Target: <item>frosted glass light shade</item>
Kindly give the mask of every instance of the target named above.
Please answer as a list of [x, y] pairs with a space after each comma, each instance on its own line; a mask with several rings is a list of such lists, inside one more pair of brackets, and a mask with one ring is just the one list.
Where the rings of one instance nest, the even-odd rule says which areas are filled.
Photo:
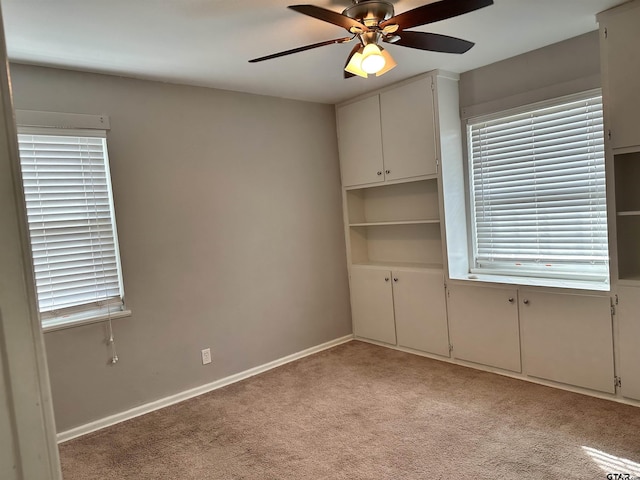
[[345, 72], [346, 71], [350, 73], [364, 78], [368, 78], [368, 75], [361, 67], [363, 55], [362, 54], [362, 48], [361, 51], [356, 52], [351, 58], [349, 62], [345, 68]]
[[361, 67], [363, 71], [369, 74], [374, 74], [379, 72], [385, 67], [386, 61], [379, 47], [373, 43], [365, 45], [362, 55]]
[[381, 55], [384, 57], [385, 61], [385, 65], [381, 70], [376, 73], [376, 76], [380, 76], [389, 71], [397, 66], [397, 64], [390, 54], [389, 54], [387, 50], [383, 49], [381, 49]]
[[[368, 74], [371, 73], [364, 70], [362, 64], [364, 57], [364, 48], [360, 48], [351, 58], [345, 68], [345, 71], [364, 78], [368, 78]], [[380, 76], [389, 71], [397, 66], [397, 64], [388, 51], [375, 45], [369, 44], [378, 48], [379, 53], [384, 60], [384, 66], [379, 71], [375, 72], [376, 76]]]

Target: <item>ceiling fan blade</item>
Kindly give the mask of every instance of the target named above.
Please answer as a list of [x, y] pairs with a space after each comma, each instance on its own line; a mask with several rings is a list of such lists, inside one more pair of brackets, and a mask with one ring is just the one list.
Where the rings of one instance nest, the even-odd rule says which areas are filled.
[[474, 43], [458, 38], [432, 33], [407, 31], [403, 31], [399, 34], [401, 38], [392, 44], [423, 50], [446, 53], [453, 53], [460, 54], [464, 53], [474, 46]]
[[[361, 47], [362, 47], [360, 43], [357, 43], [353, 48], [347, 58], [344, 69], [345, 68], [346, 69], [351, 59], [356, 52], [358, 52]], [[349, 72], [343, 69], [343, 74], [345, 79], [350, 78], [356, 76], [356, 75]]]
[[399, 25], [400, 30], [411, 28], [443, 20], [474, 11], [493, 4], [493, 0], [441, 0], [436, 2], [421, 6], [400, 14], [380, 23], [380, 29], [388, 25]]
[[353, 26], [360, 31], [368, 32], [370, 30], [365, 25], [353, 19], [334, 11], [312, 5], [295, 5], [287, 7], [298, 12], [315, 18], [344, 28], [349, 31]]
[[300, 47], [261, 57], [249, 60], [249, 63], [255, 63], [276, 58], [312, 49], [328, 45], [342, 43], [350, 41], [354, 37], [345, 37], [326, 41]]

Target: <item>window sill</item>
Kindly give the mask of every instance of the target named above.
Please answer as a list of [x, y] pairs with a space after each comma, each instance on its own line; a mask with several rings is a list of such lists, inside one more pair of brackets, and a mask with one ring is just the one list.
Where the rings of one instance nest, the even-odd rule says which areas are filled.
[[495, 274], [472, 273], [462, 276], [450, 277], [454, 280], [464, 280], [474, 282], [491, 283], [506, 284], [518, 286], [532, 286], [596, 291], [610, 291], [610, 283], [581, 280], [573, 280], [548, 278], [530, 277], [514, 276]]
[[62, 317], [45, 320], [42, 321], [42, 331], [46, 333], [59, 330], [77, 327], [106, 321], [110, 318], [113, 320], [132, 316], [131, 310], [123, 310], [109, 313], [103, 310], [95, 310], [97, 311], [79, 313]]

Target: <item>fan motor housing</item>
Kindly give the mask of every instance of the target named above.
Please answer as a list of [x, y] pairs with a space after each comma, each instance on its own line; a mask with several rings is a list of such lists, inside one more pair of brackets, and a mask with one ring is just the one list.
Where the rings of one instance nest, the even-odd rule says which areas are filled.
[[394, 8], [392, 4], [384, 1], [368, 0], [361, 0], [361, 1], [350, 6], [345, 9], [342, 14], [351, 18], [359, 21], [368, 27], [376, 26], [381, 22], [390, 18], [394, 15]]

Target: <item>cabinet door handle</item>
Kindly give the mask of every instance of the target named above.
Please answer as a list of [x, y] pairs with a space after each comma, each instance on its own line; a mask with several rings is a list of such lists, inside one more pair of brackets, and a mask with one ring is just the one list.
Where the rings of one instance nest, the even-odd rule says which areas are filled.
[[385, 170], [385, 172], [386, 174], [390, 174], [390, 170]]
[[509, 303], [513, 303], [514, 302], [514, 298], [512, 297], [511, 296], [508, 300]]
[[528, 299], [524, 299], [523, 302], [523, 304], [527, 305], [529, 304], [529, 300]]
[[388, 282], [389, 281], [389, 277], [385, 277], [385, 282]]
[[394, 282], [398, 282], [398, 278], [396, 277], [394, 277], [393, 280]]
[[377, 175], [379, 176], [382, 175], [382, 171], [377, 171]]

